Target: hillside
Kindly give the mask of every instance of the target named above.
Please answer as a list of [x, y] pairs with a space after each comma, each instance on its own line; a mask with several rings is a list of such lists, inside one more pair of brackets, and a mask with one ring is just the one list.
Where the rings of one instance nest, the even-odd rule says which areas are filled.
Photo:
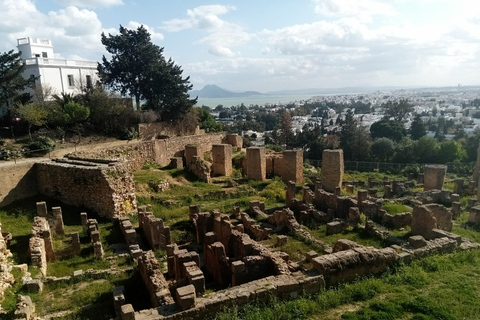
[[246, 97], [253, 96], [262, 95], [262, 93], [256, 91], [234, 92], [223, 89], [216, 85], [207, 85], [200, 90], [194, 90], [190, 92], [190, 97], [211, 98], [231, 98]]

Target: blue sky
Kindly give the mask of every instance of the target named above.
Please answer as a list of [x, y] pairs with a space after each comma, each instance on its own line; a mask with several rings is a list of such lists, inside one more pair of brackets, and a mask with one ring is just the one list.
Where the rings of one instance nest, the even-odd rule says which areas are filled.
[[288, 89], [370, 86], [435, 86], [480, 85], [480, 2], [471, 0], [274, 0], [213, 1], [169, 0], [0, 0], [0, 52], [16, 48], [16, 39], [24, 37], [51, 38], [57, 56], [62, 58], [100, 60], [105, 51], [100, 41], [100, 33], [116, 33], [120, 24], [131, 29], [143, 24], [150, 32], [154, 43], [165, 48], [165, 55], [174, 59], [190, 77], [195, 89], [200, 89], [207, 84], [215, 84], [233, 91], [253, 90], [264, 92]]

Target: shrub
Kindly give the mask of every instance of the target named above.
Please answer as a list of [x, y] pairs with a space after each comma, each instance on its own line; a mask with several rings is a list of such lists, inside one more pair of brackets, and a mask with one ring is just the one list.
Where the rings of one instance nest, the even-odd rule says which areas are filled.
[[30, 151], [41, 154], [45, 154], [51, 151], [55, 148], [55, 142], [51, 139], [45, 136], [38, 136], [33, 139], [33, 140], [29, 142], [26, 146]]

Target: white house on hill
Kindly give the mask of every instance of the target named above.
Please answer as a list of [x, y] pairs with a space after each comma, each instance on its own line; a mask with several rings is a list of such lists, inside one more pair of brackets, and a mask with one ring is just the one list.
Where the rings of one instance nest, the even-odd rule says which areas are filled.
[[98, 81], [97, 66], [97, 61], [57, 59], [54, 55], [53, 47], [50, 39], [36, 38], [22, 38], [17, 40], [17, 47], [26, 66], [24, 73], [24, 77], [39, 77], [35, 85], [40, 85], [45, 88], [49, 86], [53, 89], [53, 93], [62, 93], [73, 94], [80, 93], [81, 89], [92, 87]]

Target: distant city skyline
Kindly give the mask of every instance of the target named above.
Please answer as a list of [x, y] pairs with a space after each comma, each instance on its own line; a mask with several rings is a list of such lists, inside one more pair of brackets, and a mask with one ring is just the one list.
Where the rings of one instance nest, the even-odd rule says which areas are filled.
[[0, 5], [0, 53], [16, 48], [18, 37], [51, 38], [57, 57], [100, 61], [106, 52], [100, 41], [101, 32], [117, 34], [119, 25], [133, 29], [143, 24], [150, 32], [154, 43], [165, 48], [165, 58], [172, 57], [183, 69], [197, 91], [207, 84], [214, 84], [231, 91], [255, 90], [261, 92], [308, 88], [366, 87], [403, 86], [432, 86], [479, 85], [480, 57], [480, 19], [477, 15], [480, 3], [470, 0], [346, 0], [254, 1], [250, 0], [213, 2], [207, 1], [104, 0], [1, 0]]

